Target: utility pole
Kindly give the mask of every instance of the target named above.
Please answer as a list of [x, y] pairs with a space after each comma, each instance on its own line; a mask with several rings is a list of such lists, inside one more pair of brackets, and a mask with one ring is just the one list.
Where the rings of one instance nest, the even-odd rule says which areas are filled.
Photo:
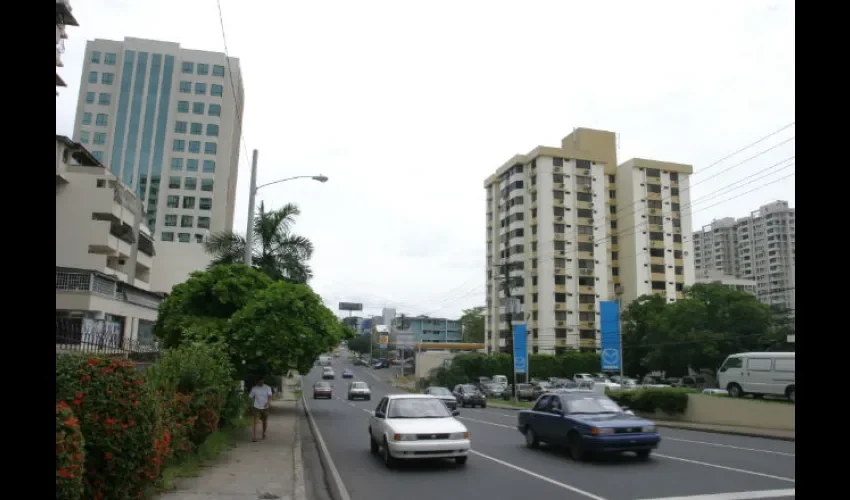
[[253, 150], [250, 183], [248, 214], [243, 261], [248, 266], [252, 266], [253, 239], [254, 221], [255, 200], [257, 189], [256, 180], [257, 172], [258, 150]]

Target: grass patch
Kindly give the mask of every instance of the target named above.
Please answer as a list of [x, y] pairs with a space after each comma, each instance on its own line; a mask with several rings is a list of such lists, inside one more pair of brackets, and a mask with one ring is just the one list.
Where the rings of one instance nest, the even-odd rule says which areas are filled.
[[252, 423], [252, 417], [241, 417], [229, 427], [218, 431], [212, 434], [200, 445], [196, 451], [179, 463], [170, 464], [163, 471], [157, 486], [157, 492], [161, 492], [173, 490], [178, 479], [188, 477], [198, 477], [205, 463], [216, 458], [225, 452], [233, 448], [235, 439], [246, 427]]

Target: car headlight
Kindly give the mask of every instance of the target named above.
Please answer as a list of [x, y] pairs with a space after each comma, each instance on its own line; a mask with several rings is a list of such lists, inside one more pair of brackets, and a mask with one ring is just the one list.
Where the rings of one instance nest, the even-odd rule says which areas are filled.
[[394, 434], [393, 436], [393, 440], [396, 441], [415, 441], [416, 439], [416, 435], [408, 434]]
[[614, 434], [614, 429], [612, 428], [592, 428], [591, 430], [591, 434], [594, 435], [607, 435]]
[[657, 432], [656, 431], [656, 426], [652, 425], [650, 426], [645, 426], [641, 428], [642, 432], [649, 433]]
[[453, 433], [449, 435], [449, 439], [454, 440], [469, 439], [469, 432], [459, 432], [457, 433]]
[[486, 395], [482, 394], [481, 397], [482, 399], [486, 399]]

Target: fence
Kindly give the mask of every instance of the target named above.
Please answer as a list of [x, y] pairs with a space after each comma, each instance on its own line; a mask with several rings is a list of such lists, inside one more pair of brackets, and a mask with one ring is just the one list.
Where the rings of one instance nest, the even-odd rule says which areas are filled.
[[155, 360], [159, 353], [159, 345], [153, 338], [147, 337], [135, 340], [125, 339], [120, 324], [106, 322], [102, 320], [83, 320], [83, 318], [62, 318], [56, 317], [56, 354], [82, 353], [86, 354], [118, 356], [142, 362]]

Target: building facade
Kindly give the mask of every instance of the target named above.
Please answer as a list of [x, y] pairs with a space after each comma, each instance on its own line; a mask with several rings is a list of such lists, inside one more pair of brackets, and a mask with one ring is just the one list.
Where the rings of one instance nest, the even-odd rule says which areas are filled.
[[[66, 26], [80, 26], [72, 13], [72, 9], [69, 0], [56, 0], [56, 68], [64, 67], [61, 57], [65, 49], [63, 40], [67, 39]], [[56, 78], [56, 87], [66, 87], [66, 84], [57, 71]]]
[[619, 271], [615, 264], [617, 219], [615, 194], [616, 154], [616, 135], [612, 132], [580, 128], [562, 140], [560, 148], [539, 146], [527, 154], [514, 156], [484, 182], [487, 193], [487, 312], [485, 326], [488, 352], [497, 352], [508, 348], [513, 324], [524, 321], [528, 326], [529, 352], [552, 353], [562, 349], [596, 350], [599, 341], [598, 302], [612, 297], [619, 282]]
[[174, 284], [184, 281], [191, 272], [204, 268], [210, 261], [201, 244], [210, 232], [232, 230], [239, 157], [244, 95], [238, 58], [228, 58], [222, 53], [184, 49], [175, 43], [129, 38], [119, 41], [97, 39], [87, 43], [73, 139], [88, 147], [93, 155], [142, 200], [145, 206], [145, 221], [158, 243], [159, 265], [152, 279], [153, 289], [168, 292]]
[[726, 218], [694, 234], [697, 275], [705, 275], [718, 271], [732, 275], [737, 278], [756, 282], [755, 293], [761, 302], [792, 311], [795, 311], [795, 208], [790, 208], [787, 201], [776, 201], [751, 212], [749, 216], [737, 219]]
[[695, 282], [693, 257], [692, 226], [690, 205], [689, 176], [694, 172], [691, 165], [680, 164], [635, 158], [620, 165], [617, 170], [616, 197], [619, 210], [617, 237], [619, 246], [615, 261], [619, 263], [621, 285], [618, 295], [624, 306], [641, 296], [650, 294], [663, 295], [671, 302], [683, 297], [683, 289]]
[[101, 348], [105, 346], [118, 352], [144, 345], [153, 346], [152, 328], [163, 296], [149, 290], [155, 255], [153, 240], [145, 223], [140, 200], [81, 145], [64, 136], [56, 136], [56, 299], [57, 349], [84, 348], [83, 344]]
[[397, 318], [392, 329], [392, 333], [412, 336], [413, 344], [426, 343], [438, 343], [461, 342], [463, 338], [462, 326], [460, 321], [446, 318], [435, 318], [424, 316], [412, 317]]

